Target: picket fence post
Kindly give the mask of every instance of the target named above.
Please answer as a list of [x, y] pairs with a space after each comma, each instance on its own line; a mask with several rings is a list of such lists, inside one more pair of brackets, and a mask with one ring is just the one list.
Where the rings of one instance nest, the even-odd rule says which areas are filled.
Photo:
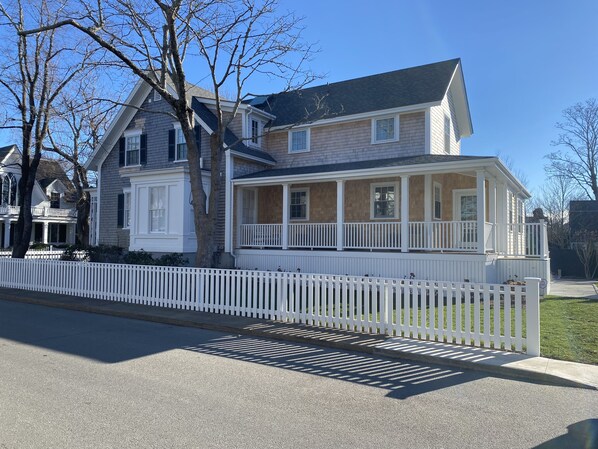
[[526, 348], [527, 346], [526, 354], [533, 356], [540, 356], [540, 327], [539, 304], [539, 286], [541, 279], [534, 277], [525, 277], [526, 287]]

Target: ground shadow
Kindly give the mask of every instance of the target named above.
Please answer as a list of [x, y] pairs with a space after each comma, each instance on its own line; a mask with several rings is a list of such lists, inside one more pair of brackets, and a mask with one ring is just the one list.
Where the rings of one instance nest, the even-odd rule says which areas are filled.
[[578, 448], [582, 449], [591, 448], [598, 448], [598, 419], [587, 419], [567, 426], [567, 433], [536, 446], [534, 449], [550, 449], [573, 448]]

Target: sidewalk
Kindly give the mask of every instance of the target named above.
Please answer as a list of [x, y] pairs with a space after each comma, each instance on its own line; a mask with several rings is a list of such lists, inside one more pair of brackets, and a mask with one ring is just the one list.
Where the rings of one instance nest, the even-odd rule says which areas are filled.
[[595, 281], [591, 280], [567, 278], [552, 279], [550, 295], [566, 297], [581, 298], [585, 298], [594, 300], [598, 299], [598, 296], [592, 285]]
[[163, 308], [91, 299], [55, 294], [0, 288], [0, 299], [33, 304], [156, 322], [167, 324], [255, 336], [367, 353], [393, 358], [405, 359], [466, 369], [482, 371], [493, 374], [558, 385], [583, 388], [598, 389], [598, 366], [562, 361], [540, 357], [532, 357], [516, 353], [396, 337], [362, 334], [348, 331], [244, 317]]

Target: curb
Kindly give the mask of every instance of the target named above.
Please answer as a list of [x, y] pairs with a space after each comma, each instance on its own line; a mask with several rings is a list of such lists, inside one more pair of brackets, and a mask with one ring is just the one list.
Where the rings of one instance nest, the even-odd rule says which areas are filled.
[[150, 312], [136, 312], [121, 310], [116, 310], [105, 307], [80, 303], [70, 303], [44, 299], [11, 295], [6, 293], [1, 296], [0, 300], [71, 310], [76, 311], [158, 323], [184, 327], [189, 327], [221, 332], [254, 336], [279, 341], [286, 341], [354, 352], [358, 352], [390, 358], [451, 367], [461, 369], [465, 369], [492, 374], [497, 376], [530, 381], [552, 385], [585, 389], [598, 390], [596, 386], [551, 374], [512, 367], [481, 364], [464, 360], [450, 359], [423, 354], [418, 354], [392, 349], [380, 348], [375, 345], [361, 345], [352, 343], [268, 332], [263, 330], [231, 326], [225, 324], [202, 322], [158, 315]]

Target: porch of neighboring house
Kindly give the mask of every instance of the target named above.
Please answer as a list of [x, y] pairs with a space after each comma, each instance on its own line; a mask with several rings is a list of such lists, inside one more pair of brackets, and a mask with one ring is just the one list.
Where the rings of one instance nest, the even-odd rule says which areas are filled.
[[[421, 277], [440, 280], [462, 280], [458, 279], [438, 279], [458, 276], [450, 273], [438, 274], [441, 265], [477, 262], [476, 273], [477, 281], [491, 282], [500, 277], [517, 277], [532, 265], [534, 274], [546, 279], [548, 253], [546, 227], [545, 223], [524, 223], [524, 202], [528, 195], [497, 167], [452, 170], [418, 166], [410, 171], [400, 170], [395, 175], [369, 176], [360, 171], [326, 174], [287, 180], [267, 177], [243, 178], [233, 181], [235, 203], [231, 238], [240, 268], [254, 266], [264, 269], [291, 269], [297, 261], [318, 258], [330, 259], [328, 266], [338, 264], [346, 274], [368, 274], [366, 260], [375, 258], [382, 271], [386, 262], [401, 271], [400, 278], [414, 271], [405, 267], [421, 262], [430, 268], [420, 268]], [[322, 262], [307, 263], [306, 269], [315, 271]], [[513, 264], [500, 268], [508, 258], [523, 269], [513, 268]]]

